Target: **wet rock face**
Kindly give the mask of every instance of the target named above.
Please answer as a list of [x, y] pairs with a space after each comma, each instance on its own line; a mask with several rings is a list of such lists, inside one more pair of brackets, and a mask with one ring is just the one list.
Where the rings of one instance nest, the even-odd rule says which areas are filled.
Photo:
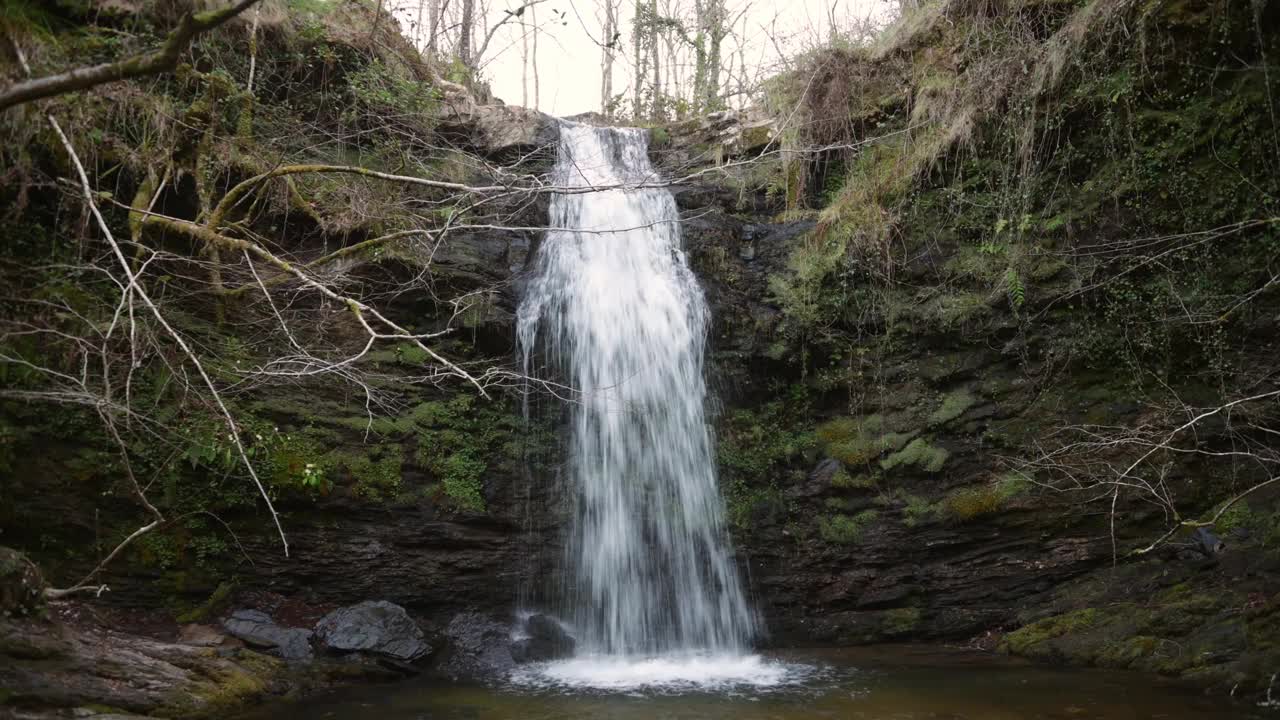
[[538, 662], [559, 659], [572, 656], [576, 646], [576, 641], [556, 619], [544, 614], [535, 614], [525, 620], [523, 629], [526, 636], [515, 640], [511, 645], [511, 655], [516, 663]]
[[443, 632], [446, 644], [437, 667], [441, 671], [455, 678], [489, 677], [509, 670], [515, 665], [511, 645], [511, 626], [490, 616], [478, 613], [461, 613], [454, 616]]
[[316, 638], [324, 648], [341, 653], [354, 652], [366, 652], [404, 662], [410, 662], [422, 657], [431, 651], [422, 631], [401, 606], [385, 601], [366, 601], [356, 605], [336, 610], [324, 617], [316, 626]]

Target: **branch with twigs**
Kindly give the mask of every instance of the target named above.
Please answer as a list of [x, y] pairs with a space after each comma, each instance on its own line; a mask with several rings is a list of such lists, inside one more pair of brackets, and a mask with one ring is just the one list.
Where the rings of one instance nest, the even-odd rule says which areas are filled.
[[[1090, 425], [1063, 428], [1058, 435], [1070, 439], [1017, 464], [1026, 477], [1043, 477], [1035, 483], [1053, 491], [1078, 493], [1107, 503], [1114, 562], [1122, 556], [1139, 557], [1152, 553], [1182, 531], [1214, 527], [1236, 504], [1280, 481], [1280, 455], [1271, 439], [1280, 435], [1280, 428], [1272, 427], [1270, 412], [1280, 405], [1280, 389], [1252, 393], [1209, 408], [1195, 408], [1184, 405], [1165, 411], [1185, 416], [1187, 420], [1166, 426], [1156, 418], [1128, 428]], [[1232, 493], [1209, 515], [1195, 518], [1184, 517], [1184, 510], [1168, 480], [1173, 458], [1188, 457], [1248, 464], [1254, 475], [1245, 488]], [[1116, 521], [1121, 496], [1137, 499], [1160, 508], [1166, 516], [1166, 529], [1152, 540], [1121, 554], [1116, 533]], [[1213, 419], [1225, 422], [1221, 431], [1229, 442], [1220, 445], [1211, 444], [1205, 428]]]
[[196, 37], [225, 23], [259, 2], [259, 0], [242, 0], [226, 8], [195, 13], [189, 12], [183, 15], [177, 28], [171, 31], [162, 46], [158, 49], [113, 62], [82, 68], [16, 83], [0, 91], [0, 112], [18, 105], [71, 92], [81, 91], [109, 83], [173, 71], [177, 67], [183, 53]]

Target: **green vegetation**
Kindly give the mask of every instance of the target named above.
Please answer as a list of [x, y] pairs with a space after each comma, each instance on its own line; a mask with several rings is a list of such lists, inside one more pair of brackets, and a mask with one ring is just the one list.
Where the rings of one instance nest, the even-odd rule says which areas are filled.
[[1273, 511], [1269, 512], [1257, 510], [1248, 501], [1242, 500], [1229, 507], [1218, 519], [1214, 530], [1223, 533], [1228, 533], [1234, 530], [1244, 530], [1253, 538], [1267, 548], [1280, 548], [1280, 512]]
[[894, 608], [887, 611], [882, 615], [881, 629], [884, 634], [892, 636], [898, 636], [908, 634], [918, 626], [922, 617], [922, 613], [919, 608], [908, 607], [906, 608]]
[[205, 602], [204, 602], [190, 610], [177, 616], [175, 620], [180, 623], [187, 623], [206, 622], [215, 618], [228, 607], [235, 589], [235, 584], [231, 582], [221, 582]]
[[993, 483], [979, 486], [960, 488], [949, 493], [941, 502], [942, 509], [948, 516], [961, 521], [965, 521], [996, 512], [1003, 508], [1009, 500], [1023, 493], [1028, 489], [1029, 483], [1020, 476], [1011, 474], [1003, 476]]
[[911, 437], [898, 433], [884, 432], [883, 419], [879, 414], [865, 417], [847, 417], [834, 419], [818, 427], [815, 434], [827, 455], [838, 460], [849, 468], [868, 464], [885, 452], [900, 449]]
[[879, 513], [874, 510], [868, 509], [853, 515], [838, 514], [820, 517], [817, 520], [819, 536], [828, 543], [849, 544], [856, 543], [861, 537], [866, 528], [877, 520]]
[[934, 427], [944, 425], [958, 418], [977, 403], [977, 399], [967, 390], [962, 389], [947, 395], [943, 400], [941, 404], [928, 418], [929, 425]]
[[949, 452], [943, 448], [935, 447], [923, 438], [918, 438], [912, 441], [899, 451], [888, 456], [879, 462], [881, 469], [887, 472], [899, 468], [911, 467], [927, 473], [937, 473], [943, 468], [949, 456]]
[[903, 510], [903, 523], [908, 527], [915, 527], [926, 522], [937, 515], [938, 508], [923, 497], [912, 495], [906, 497], [906, 504]]
[[[136, 499], [133, 477], [166, 522], [128, 547], [119, 564], [145, 567], [165, 603], [182, 612], [230, 584], [247, 563], [243, 547], [274, 548], [264, 494], [285, 518], [306, 526], [319, 521], [334, 494], [370, 503], [436, 503], [451, 510], [484, 511], [484, 478], [495, 471], [511, 472], [519, 458], [521, 424], [501, 395], [470, 408], [447, 389], [422, 389], [440, 364], [416, 344], [381, 340], [361, 355], [365, 331], [348, 306], [303, 289], [287, 269], [305, 269], [333, 290], [381, 304], [431, 264], [421, 232], [468, 219], [445, 192], [353, 175], [313, 172], [266, 180], [220, 212], [225, 192], [247, 178], [285, 166], [343, 165], [437, 180], [472, 182], [480, 167], [434, 134], [442, 108], [437, 69], [417, 51], [376, 3], [288, 0], [204, 34], [184, 53], [177, 71], [59, 96], [5, 113], [2, 164], [15, 174], [0, 192], [9, 216], [0, 232], [6, 251], [0, 282], [19, 304], [0, 318], [0, 352], [0, 384], [30, 396], [0, 401], [0, 489], [6, 497], [50, 497], [30, 518], [15, 504], [0, 504], [7, 541], [28, 549], [60, 584], [152, 519]], [[25, 49], [36, 76], [151, 51], [190, 3], [123, 3], [106, 10], [78, 0], [38, 3], [21, 0], [0, 21], [7, 35]], [[89, 217], [85, 202], [52, 182], [73, 175], [66, 151], [44, 117], [55, 115], [88, 173], [99, 208], [146, 292], [199, 359], [234, 420], [235, 435], [192, 362], [136, 296], [121, 306], [120, 269], [96, 227], [67, 217]], [[432, 267], [433, 292], [414, 295], [411, 308], [387, 311], [412, 332], [434, 333], [451, 321], [473, 328], [490, 320], [494, 297], [475, 291], [461, 315], [441, 290], [470, 293], [476, 275]], [[252, 274], [243, 251], [157, 223], [151, 209], [180, 221], [209, 222], [233, 241], [252, 242], [279, 255], [281, 264], [256, 259]], [[72, 402], [32, 403], [30, 397], [60, 398], [72, 389], [59, 380], [90, 366], [99, 369]], [[474, 337], [442, 336], [432, 347], [464, 363], [475, 355]], [[330, 374], [317, 372], [319, 363], [351, 357]]]
[[851, 475], [846, 469], [842, 468], [832, 475], [831, 483], [833, 487], [841, 489], [870, 489], [876, 487], [876, 477], [868, 474], [863, 474]]
[[749, 529], [754, 510], [765, 508], [775, 511], [783, 509], [782, 489], [791, 478], [790, 463], [803, 457], [814, 447], [815, 441], [806, 419], [807, 405], [801, 397], [785, 401], [774, 401], [754, 410], [739, 409], [728, 414], [722, 422], [718, 436], [717, 458], [722, 474], [721, 482], [731, 525], [739, 529]]
[[1044, 619], [1026, 626], [1004, 636], [999, 647], [1000, 651], [1018, 655], [1025, 655], [1037, 645], [1070, 633], [1076, 633], [1093, 627], [1103, 616], [1097, 609], [1087, 608]]

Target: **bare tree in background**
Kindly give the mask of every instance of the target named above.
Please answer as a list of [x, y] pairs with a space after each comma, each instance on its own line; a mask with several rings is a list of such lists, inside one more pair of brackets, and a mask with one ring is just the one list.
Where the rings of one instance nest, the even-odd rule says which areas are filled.
[[441, 10], [441, 0], [428, 0], [428, 33], [426, 46], [429, 53], [433, 58], [438, 52], [438, 37], [440, 28]]
[[711, 111], [719, 109], [721, 57], [722, 42], [729, 31], [727, 12], [724, 0], [695, 0], [696, 35], [690, 40], [696, 55], [694, 90], [694, 106], [697, 111]]
[[602, 72], [600, 100], [602, 113], [608, 116], [613, 116], [613, 65], [618, 41], [620, 37], [617, 27], [618, 0], [603, 0], [603, 15], [601, 47], [602, 57]]
[[532, 28], [531, 37], [531, 60], [533, 87], [533, 108], [537, 110], [540, 106], [540, 81], [538, 67], [538, 41], [539, 27], [537, 19], [537, 9], [536, 5], [531, 5], [529, 9]]
[[459, 27], [459, 35], [457, 45], [457, 54], [459, 59], [466, 67], [474, 67], [472, 55], [472, 36], [474, 32], [475, 18], [475, 0], [462, 0], [462, 12]]

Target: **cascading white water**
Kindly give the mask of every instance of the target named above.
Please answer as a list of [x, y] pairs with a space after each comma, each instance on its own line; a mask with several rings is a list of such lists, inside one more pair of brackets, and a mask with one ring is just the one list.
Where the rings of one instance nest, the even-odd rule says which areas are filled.
[[555, 185], [583, 190], [556, 194], [550, 202], [550, 229], [539, 253], [538, 266], [519, 310], [519, 335], [527, 366], [536, 344], [580, 394], [573, 409], [570, 470], [577, 495], [566, 559], [565, 613], [578, 638], [579, 655], [645, 658], [671, 654], [734, 655], [746, 650], [755, 630], [726, 534], [704, 404], [707, 397], [702, 365], [709, 310], [681, 249], [678, 212], [671, 194], [663, 188], [593, 189], [656, 180], [648, 159], [646, 132], [636, 129], [599, 128], [564, 122], [554, 174]]

